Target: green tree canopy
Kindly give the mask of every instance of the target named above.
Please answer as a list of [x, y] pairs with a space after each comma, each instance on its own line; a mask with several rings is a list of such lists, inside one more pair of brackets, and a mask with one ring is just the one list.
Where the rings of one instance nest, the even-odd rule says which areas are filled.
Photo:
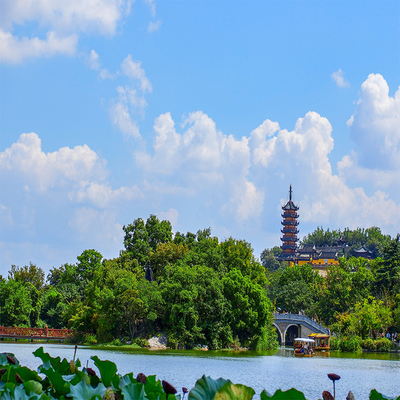
[[26, 265], [22, 267], [12, 265], [10, 270], [8, 274], [9, 279], [12, 279], [18, 282], [25, 283], [30, 283], [38, 290], [42, 289], [44, 285], [45, 281], [45, 274], [43, 270], [35, 265], [36, 264], [29, 263], [29, 266]]

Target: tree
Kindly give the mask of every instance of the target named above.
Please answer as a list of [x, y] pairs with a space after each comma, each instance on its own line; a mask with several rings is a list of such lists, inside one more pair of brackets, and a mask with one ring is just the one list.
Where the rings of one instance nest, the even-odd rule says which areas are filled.
[[26, 285], [30, 285], [33, 287], [30, 283], [25, 284], [19, 281], [15, 281], [14, 279], [10, 279], [7, 281], [0, 281], [0, 325], [9, 326], [30, 326], [30, 318], [32, 310], [31, 290], [27, 290]]
[[327, 274], [320, 288], [319, 306], [321, 315], [325, 323], [330, 324], [335, 321], [335, 316], [345, 312], [353, 308], [357, 302], [359, 302], [371, 293], [371, 285], [373, 281], [373, 276], [371, 272], [367, 267], [366, 260], [353, 258], [349, 260], [339, 259], [339, 265], [333, 265], [326, 268]]
[[286, 263], [277, 261], [276, 257], [280, 255], [281, 255], [282, 251], [279, 246], [276, 246], [271, 249], [264, 249], [261, 254], [260, 257], [261, 263], [267, 271], [273, 272], [281, 268], [284, 269]]
[[137, 259], [141, 266], [145, 266], [149, 260], [150, 252], [154, 252], [160, 243], [166, 243], [172, 241], [172, 224], [168, 221], [161, 221], [154, 215], [150, 215], [146, 222], [146, 224], [142, 218], [135, 219], [133, 223], [123, 227], [125, 234], [124, 240], [125, 252], [130, 254], [131, 258]]
[[18, 266], [12, 265], [10, 270], [8, 274], [9, 279], [12, 279], [18, 282], [25, 283], [30, 283], [38, 290], [42, 289], [44, 285], [45, 278], [45, 274], [43, 270], [35, 265], [36, 264], [29, 263], [29, 266], [20, 267]]
[[243, 276], [240, 270], [233, 269], [226, 274], [222, 280], [224, 296], [228, 302], [228, 317], [234, 338], [238, 338], [241, 344], [253, 348], [257, 347], [257, 342], [264, 334], [270, 316], [272, 316], [272, 305], [266, 294], [265, 289], [261, 286], [253, 281], [249, 276]]
[[400, 234], [397, 234], [397, 236], [385, 245], [383, 249], [383, 258], [376, 261], [375, 289], [377, 293], [389, 292], [396, 293], [400, 293]]
[[78, 261], [76, 268], [79, 275], [81, 279], [85, 281], [89, 281], [93, 278], [95, 271], [100, 268], [103, 257], [100, 253], [95, 250], [91, 249], [92, 250], [84, 250], [81, 255], [77, 257]]
[[389, 307], [386, 307], [382, 301], [371, 296], [356, 303], [354, 309], [349, 312], [346, 312], [337, 316], [337, 323], [332, 326], [335, 331], [350, 335], [356, 335], [361, 337], [364, 339], [368, 337], [373, 338], [374, 336], [386, 331], [393, 321], [391, 317], [391, 311]]
[[206, 343], [212, 348], [220, 348], [232, 343], [232, 334], [227, 324], [226, 311], [226, 301], [222, 293], [222, 285], [216, 271], [209, 267], [198, 265], [189, 266], [181, 262], [173, 266], [167, 266], [166, 280], [160, 284], [164, 307], [164, 323], [170, 334], [177, 342], [189, 347], [199, 343]]

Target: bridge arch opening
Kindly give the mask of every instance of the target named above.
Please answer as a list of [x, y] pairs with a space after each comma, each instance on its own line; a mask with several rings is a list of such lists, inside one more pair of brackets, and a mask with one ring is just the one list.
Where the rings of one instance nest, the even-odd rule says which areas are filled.
[[274, 323], [273, 325], [275, 328], [276, 333], [277, 337], [277, 338], [279, 345], [282, 345], [282, 334], [278, 326]]
[[288, 325], [285, 332], [285, 345], [292, 346], [296, 337], [299, 337], [299, 329], [298, 325], [294, 324]]

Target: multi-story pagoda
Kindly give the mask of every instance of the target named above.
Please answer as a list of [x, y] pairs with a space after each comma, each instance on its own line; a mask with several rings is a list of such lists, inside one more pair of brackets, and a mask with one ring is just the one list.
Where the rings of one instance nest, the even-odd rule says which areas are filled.
[[282, 207], [283, 213], [282, 215], [283, 219], [282, 224], [284, 228], [280, 231], [284, 234], [281, 238], [282, 243], [281, 247], [282, 251], [280, 258], [286, 260], [295, 260], [296, 255], [297, 243], [298, 239], [297, 237], [298, 231], [297, 227], [299, 223], [298, 223], [297, 219], [299, 216], [297, 212], [300, 209], [292, 202], [292, 186], [290, 185], [289, 197], [289, 201]]

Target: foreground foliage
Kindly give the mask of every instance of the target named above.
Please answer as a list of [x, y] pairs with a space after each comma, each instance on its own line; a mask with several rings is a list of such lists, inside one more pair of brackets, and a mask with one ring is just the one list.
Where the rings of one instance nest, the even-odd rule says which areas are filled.
[[[42, 347], [32, 353], [44, 362], [39, 367], [37, 372], [22, 366], [12, 353], [0, 353], [0, 398], [7, 400], [51, 400], [56, 399], [67, 400], [71, 398], [78, 400], [111, 400], [115, 399], [134, 400], [183, 400], [188, 390], [182, 387], [182, 396], [178, 394], [175, 388], [167, 382], [157, 380], [155, 376], [146, 376], [140, 372], [135, 379], [132, 372], [122, 376], [117, 373], [117, 367], [113, 362], [100, 360], [96, 355], [92, 358], [101, 376], [98, 376], [92, 368], [82, 368], [79, 359], [68, 361], [59, 357], [55, 358], [44, 352]], [[196, 382], [195, 387], [189, 392], [188, 400], [225, 400], [229, 399], [246, 400], [251, 400], [256, 392], [252, 388], [239, 384], [234, 384], [230, 381], [222, 378], [216, 380], [204, 376]], [[260, 395], [260, 400], [306, 400], [304, 394], [293, 388], [286, 391], [277, 390], [273, 395], [269, 394], [264, 390]], [[387, 400], [389, 399], [373, 389], [370, 394], [370, 400]]]

